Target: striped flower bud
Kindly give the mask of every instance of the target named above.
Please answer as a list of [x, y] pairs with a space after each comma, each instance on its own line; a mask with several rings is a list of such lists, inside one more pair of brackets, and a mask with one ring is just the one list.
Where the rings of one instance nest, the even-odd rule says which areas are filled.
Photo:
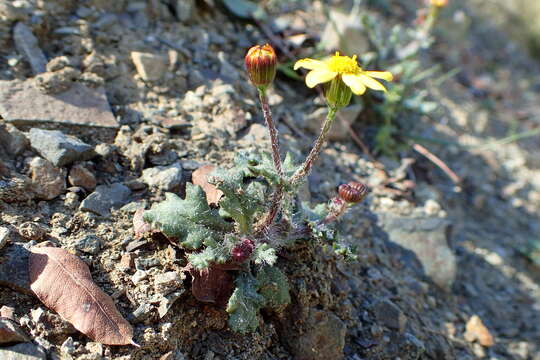
[[275, 51], [268, 43], [264, 45], [258, 45], [250, 48], [245, 58], [245, 66], [251, 81], [258, 89], [264, 89], [270, 85], [275, 78], [277, 66], [277, 57]]
[[344, 200], [349, 203], [358, 203], [362, 201], [366, 196], [368, 192], [368, 188], [364, 184], [356, 182], [350, 182], [347, 184], [343, 184], [338, 187], [338, 193], [340, 197]]

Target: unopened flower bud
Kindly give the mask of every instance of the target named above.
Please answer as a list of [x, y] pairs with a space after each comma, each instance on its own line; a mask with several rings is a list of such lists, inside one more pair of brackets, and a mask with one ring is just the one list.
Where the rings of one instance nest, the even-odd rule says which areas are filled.
[[358, 203], [362, 201], [365, 197], [367, 195], [368, 191], [367, 187], [363, 184], [356, 182], [350, 182], [347, 184], [343, 184], [339, 186], [338, 191], [339, 196], [344, 200], [349, 203]]
[[241, 263], [248, 259], [251, 255], [255, 249], [255, 245], [252, 240], [247, 238], [242, 238], [233, 248], [231, 252], [232, 259], [236, 262]]
[[338, 109], [347, 106], [350, 102], [352, 96], [352, 92], [349, 86], [346, 85], [341, 78], [341, 76], [338, 76], [329, 82], [325, 84], [324, 90], [324, 94], [328, 105], [334, 108]]
[[277, 66], [277, 59], [275, 51], [268, 43], [264, 45], [258, 45], [250, 48], [245, 58], [245, 66], [251, 81], [258, 89], [264, 89], [270, 85], [275, 78]]

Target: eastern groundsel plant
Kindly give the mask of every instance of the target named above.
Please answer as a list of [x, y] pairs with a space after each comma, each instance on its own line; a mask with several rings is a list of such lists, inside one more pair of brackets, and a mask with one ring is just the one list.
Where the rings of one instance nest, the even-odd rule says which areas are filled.
[[238, 152], [232, 167], [228, 169], [217, 168], [206, 180], [224, 194], [217, 204], [209, 204], [205, 193], [201, 187], [190, 183], [186, 183], [186, 195], [184, 199], [168, 192], [164, 201], [155, 204], [143, 213], [144, 221], [176, 243], [185, 252], [187, 263], [185, 268], [192, 276], [192, 293], [200, 301], [214, 302], [218, 306], [225, 303], [231, 329], [243, 333], [254, 331], [260, 323], [259, 309], [267, 308], [280, 312], [291, 302], [287, 277], [278, 264], [278, 251], [292, 246], [299, 241], [318, 241], [321, 246], [331, 247], [339, 255], [354, 259], [354, 249], [342, 243], [332, 226], [351, 206], [362, 201], [369, 192], [364, 185], [356, 182], [340, 185], [336, 196], [328, 202], [312, 208], [307, 203], [299, 203], [296, 196], [299, 186], [305, 179], [319, 154], [338, 110], [349, 104], [352, 94], [361, 95], [368, 89], [386, 91], [385, 87], [375, 79], [392, 80], [390, 72], [365, 71], [358, 66], [356, 59], [336, 54], [327, 60], [302, 59], [297, 62], [294, 69], [305, 68], [310, 70], [305, 80], [309, 88], [323, 83], [328, 107], [328, 117], [311, 151], [302, 164], [297, 167], [289, 153], [281, 160], [277, 129], [273, 121], [265, 92], [276, 77], [277, 57], [271, 45], [251, 47], [245, 58], [245, 65], [250, 80], [257, 89], [264, 117], [271, 140], [270, 153]]

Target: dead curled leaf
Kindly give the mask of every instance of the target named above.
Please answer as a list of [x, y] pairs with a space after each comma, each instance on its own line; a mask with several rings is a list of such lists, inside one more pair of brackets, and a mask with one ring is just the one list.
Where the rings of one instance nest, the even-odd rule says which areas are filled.
[[69, 322], [78, 330], [94, 341], [110, 345], [123, 345], [132, 344], [138, 346], [132, 341], [133, 331], [131, 326], [122, 316], [116, 308], [111, 297], [105, 293], [93, 282], [89, 268], [82, 260], [63, 249], [51, 247], [33, 247], [29, 259], [29, 267], [30, 287], [41, 302]]
[[192, 293], [195, 298], [201, 302], [214, 303], [219, 306], [225, 306], [234, 288], [233, 278], [228, 270], [238, 270], [237, 264], [230, 268], [215, 264], [207, 269], [202, 270], [198, 270], [188, 266], [187, 270], [193, 278], [192, 283]]
[[206, 194], [208, 205], [218, 205], [219, 201], [224, 194], [221, 190], [217, 189], [215, 185], [209, 183], [208, 178], [209, 174], [215, 170], [215, 166], [210, 164], [202, 166], [196, 170], [192, 174], [192, 183], [199, 186], [203, 189]]

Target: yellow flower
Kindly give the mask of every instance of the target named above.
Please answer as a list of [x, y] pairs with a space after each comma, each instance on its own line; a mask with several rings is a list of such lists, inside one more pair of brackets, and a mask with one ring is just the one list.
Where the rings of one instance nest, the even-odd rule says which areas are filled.
[[431, 0], [430, 2], [432, 6], [439, 7], [444, 7], [448, 5], [448, 0]]
[[392, 81], [393, 77], [391, 73], [386, 71], [365, 71], [358, 65], [356, 54], [351, 58], [347, 56], [341, 56], [338, 51], [336, 54], [327, 60], [322, 61], [308, 58], [297, 61], [294, 66], [294, 69], [304, 68], [310, 70], [306, 77], [306, 85], [311, 88], [319, 84], [326, 83], [335, 79], [343, 81], [352, 91], [355, 95], [363, 95], [367, 88], [375, 90], [387, 91], [384, 85], [375, 79], [382, 79], [388, 81]]

